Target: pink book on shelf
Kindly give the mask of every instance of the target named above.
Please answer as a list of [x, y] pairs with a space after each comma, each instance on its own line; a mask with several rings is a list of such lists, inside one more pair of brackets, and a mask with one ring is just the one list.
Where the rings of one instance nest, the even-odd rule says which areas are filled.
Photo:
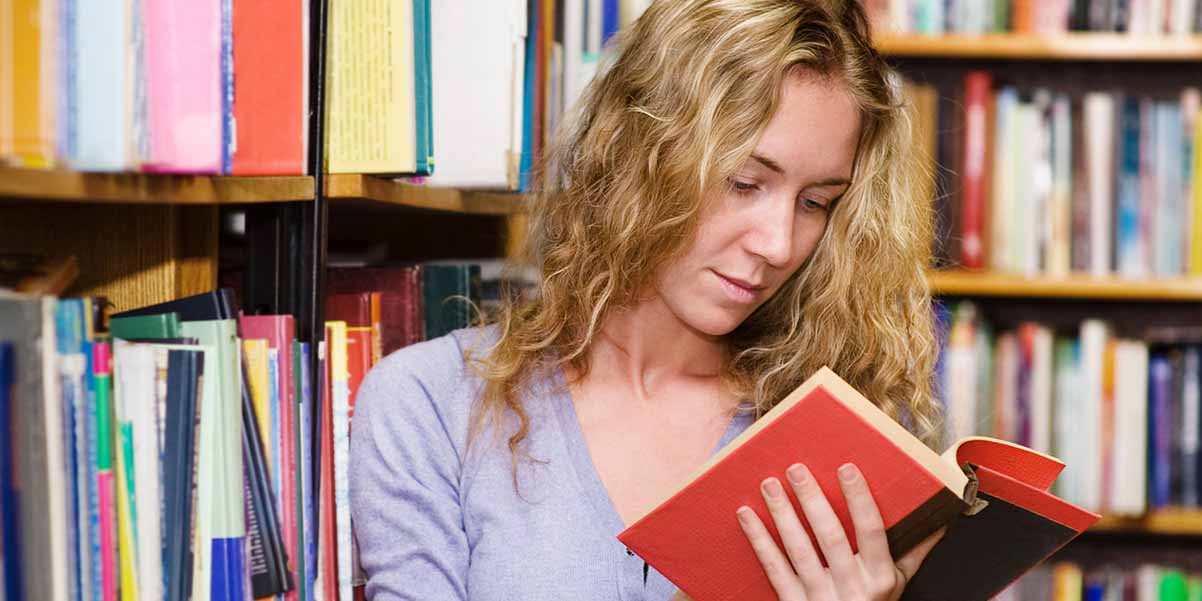
[[148, 0], [143, 5], [144, 60], [149, 148], [143, 167], [145, 171], [154, 172], [215, 174], [220, 172], [222, 161], [221, 0]]

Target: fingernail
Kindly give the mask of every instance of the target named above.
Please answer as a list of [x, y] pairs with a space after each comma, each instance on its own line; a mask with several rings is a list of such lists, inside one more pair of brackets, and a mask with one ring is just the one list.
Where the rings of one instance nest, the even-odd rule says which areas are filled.
[[740, 522], [745, 525], [749, 524], [750, 522], [752, 511], [748, 506], [742, 506], [735, 512]]
[[775, 478], [767, 478], [762, 484], [762, 488], [767, 497], [776, 498], [783, 494], [783, 489], [779, 481]]
[[795, 464], [787, 469], [787, 476], [792, 483], [797, 485], [804, 484], [808, 478], [808, 470], [801, 464]]
[[848, 463], [841, 466], [838, 470], [839, 477], [845, 482], [851, 482], [855, 480], [858, 470], [853, 464]]

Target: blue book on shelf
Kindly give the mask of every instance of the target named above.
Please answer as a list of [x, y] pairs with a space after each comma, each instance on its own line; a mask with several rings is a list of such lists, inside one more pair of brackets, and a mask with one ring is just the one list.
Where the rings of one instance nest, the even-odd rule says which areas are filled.
[[235, 139], [233, 106], [234, 100], [234, 78], [232, 8], [232, 0], [221, 0], [221, 44], [220, 53], [222, 130], [221, 174], [228, 174], [232, 173], [232, 161], [234, 153]]
[[115, 0], [95, 0], [76, 4], [73, 34], [77, 64], [73, 70], [77, 94], [80, 100], [76, 105], [77, 117], [74, 151], [70, 158], [72, 167], [81, 171], [124, 171], [133, 169], [133, 130], [128, 106], [132, 103], [131, 92], [133, 84], [127, 55], [132, 39], [130, 26], [134, 21], [129, 9], [129, 3]]
[[430, 0], [413, 0], [414, 57], [416, 138], [416, 173], [420, 175], [429, 175], [433, 173], [435, 161], [433, 147], [432, 122], [433, 118], [432, 111], [431, 43]]
[[541, 2], [532, 2], [529, 10], [524, 71], [523, 120], [522, 146], [519, 167], [519, 191], [524, 192], [529, 191], [530, 175], [534, 160], [535, 102], [537, 79], [537, 35]]
[[1123, 96], [1120, 109], [1118, 174], [1115, 225], [1115, 251], [1117, 270], [1120, 274], [1136, 277], [1143, 275], [1144, 261], [1140, 239], [1140, 221], [1141, 185], [1140, 181], [1141, 131], [1141, 103], [1139, 97]]
[[3, 586], [5, 599], [24, 599], [20, 559], [22, 554], [18, 524], [20, 505], [20, 493], [15, 484], [13, 470], [14, 457], [11, 440], [17, 439], [11, 421], [13, 414], [12, 408], [15, 401], [13, 394], [16, 375], [14, 349], [11, 342], [0, 341], [0, 434], [6, 443], [0, 445], [0, 586]]
[[603, 4], [602, 27], [602, 45], [606, 44], [613, 35], [616, 34], [620, 26], [620, 7], [619, 0], [604, 0]]
[[1149, 371], [1148, 427], [1149, 427], [1148, 462], [1149, 506], [1152, 510], [1169, 506], [1171, 499], [1171, 473], [1173, 425], [1171, 421], [1172, 416], [1173, 382], [1171, 362], [1169, 358], [1163, 355], [1155, 355], [1150, 358]]

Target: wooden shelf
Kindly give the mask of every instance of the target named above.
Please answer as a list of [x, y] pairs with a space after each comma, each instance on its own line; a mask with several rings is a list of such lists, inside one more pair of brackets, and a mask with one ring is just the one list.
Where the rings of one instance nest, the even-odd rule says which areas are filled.
[[1149, 534], [1169, 536], [1202, 536], [1202, 510], [1175, 509], [1158, 511], [1141, 517], [1128, 517], [1106, 516], [1088, 531], [1098, 533], [1122, 533]]
[[66, 171], [0, 168], [0, 197], [28, 201], [150, 204], [195, 204], [202, 205], [256, 203], [313, 199], [313, 178], [309, 176], [257, 177], [230, 177], [125, 173], [85, 173]]
[[955, 296], [1039, 298], [1069, 298], [1115, 300], [1165, 301], [1202, 301], [1202, 278], [1179, 278], [1155, 280], [1132, 280], [1116, 278], [1097, 279], [1084, 276], [1071, 276], [1063, 278], [1032, 278], [1016, 275], [954, 271], [932, 271], [927, 275], [933, 294]]
[[520, 214], [524, 209], [521, 195], [510, 192], [465, 190], [408, 184], [385, 178], [359, 174], [331, 174], [326, 181], [326, 196], [331, 199], [361, 199], [422, 209], [465, 214], [506, 216]]
[[959, 35], [913, 35], [881, 36], [876, 39], [876, 47], [884, 55], [895, 57], [1053, 60], [1187, 61], [1202, 60], [1202, 36], [1195, 35], [1177, 36], [1135, 36], [1128, 34], [1100, 33], [1070, 33], [1056, 36], [1038, 36], [1013, 34]]

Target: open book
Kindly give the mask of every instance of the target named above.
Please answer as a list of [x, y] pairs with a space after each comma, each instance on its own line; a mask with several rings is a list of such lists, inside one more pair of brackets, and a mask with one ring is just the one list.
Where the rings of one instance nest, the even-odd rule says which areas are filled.
[[882, 515], [891, 551], [895, 560], [944, 525], [949, 529], [905, 588], [904, 601], [986, 601], [1101, 518], [1056, 497], [1047, 490], [1065, 465], [1054, 458], [1008, 442], [978, 436], [960, 440], [939, 456], [826, 367], [822, 369], [713, 457], [683, 487], [620, 534], [619, 540], [697, 601], [769, 601], [777, 598], [736, 519], [736, 509], [744, 504], [755, 510], [780, 544], [779, 537], [758, 487], [765, 478], [774, 476], [785, 482], [785, 470], [798, 461], [806, 464], [832, 504], [855, 550], [854, 528], [838, 482], [837, 467], [851, 461], [862, 471]]

